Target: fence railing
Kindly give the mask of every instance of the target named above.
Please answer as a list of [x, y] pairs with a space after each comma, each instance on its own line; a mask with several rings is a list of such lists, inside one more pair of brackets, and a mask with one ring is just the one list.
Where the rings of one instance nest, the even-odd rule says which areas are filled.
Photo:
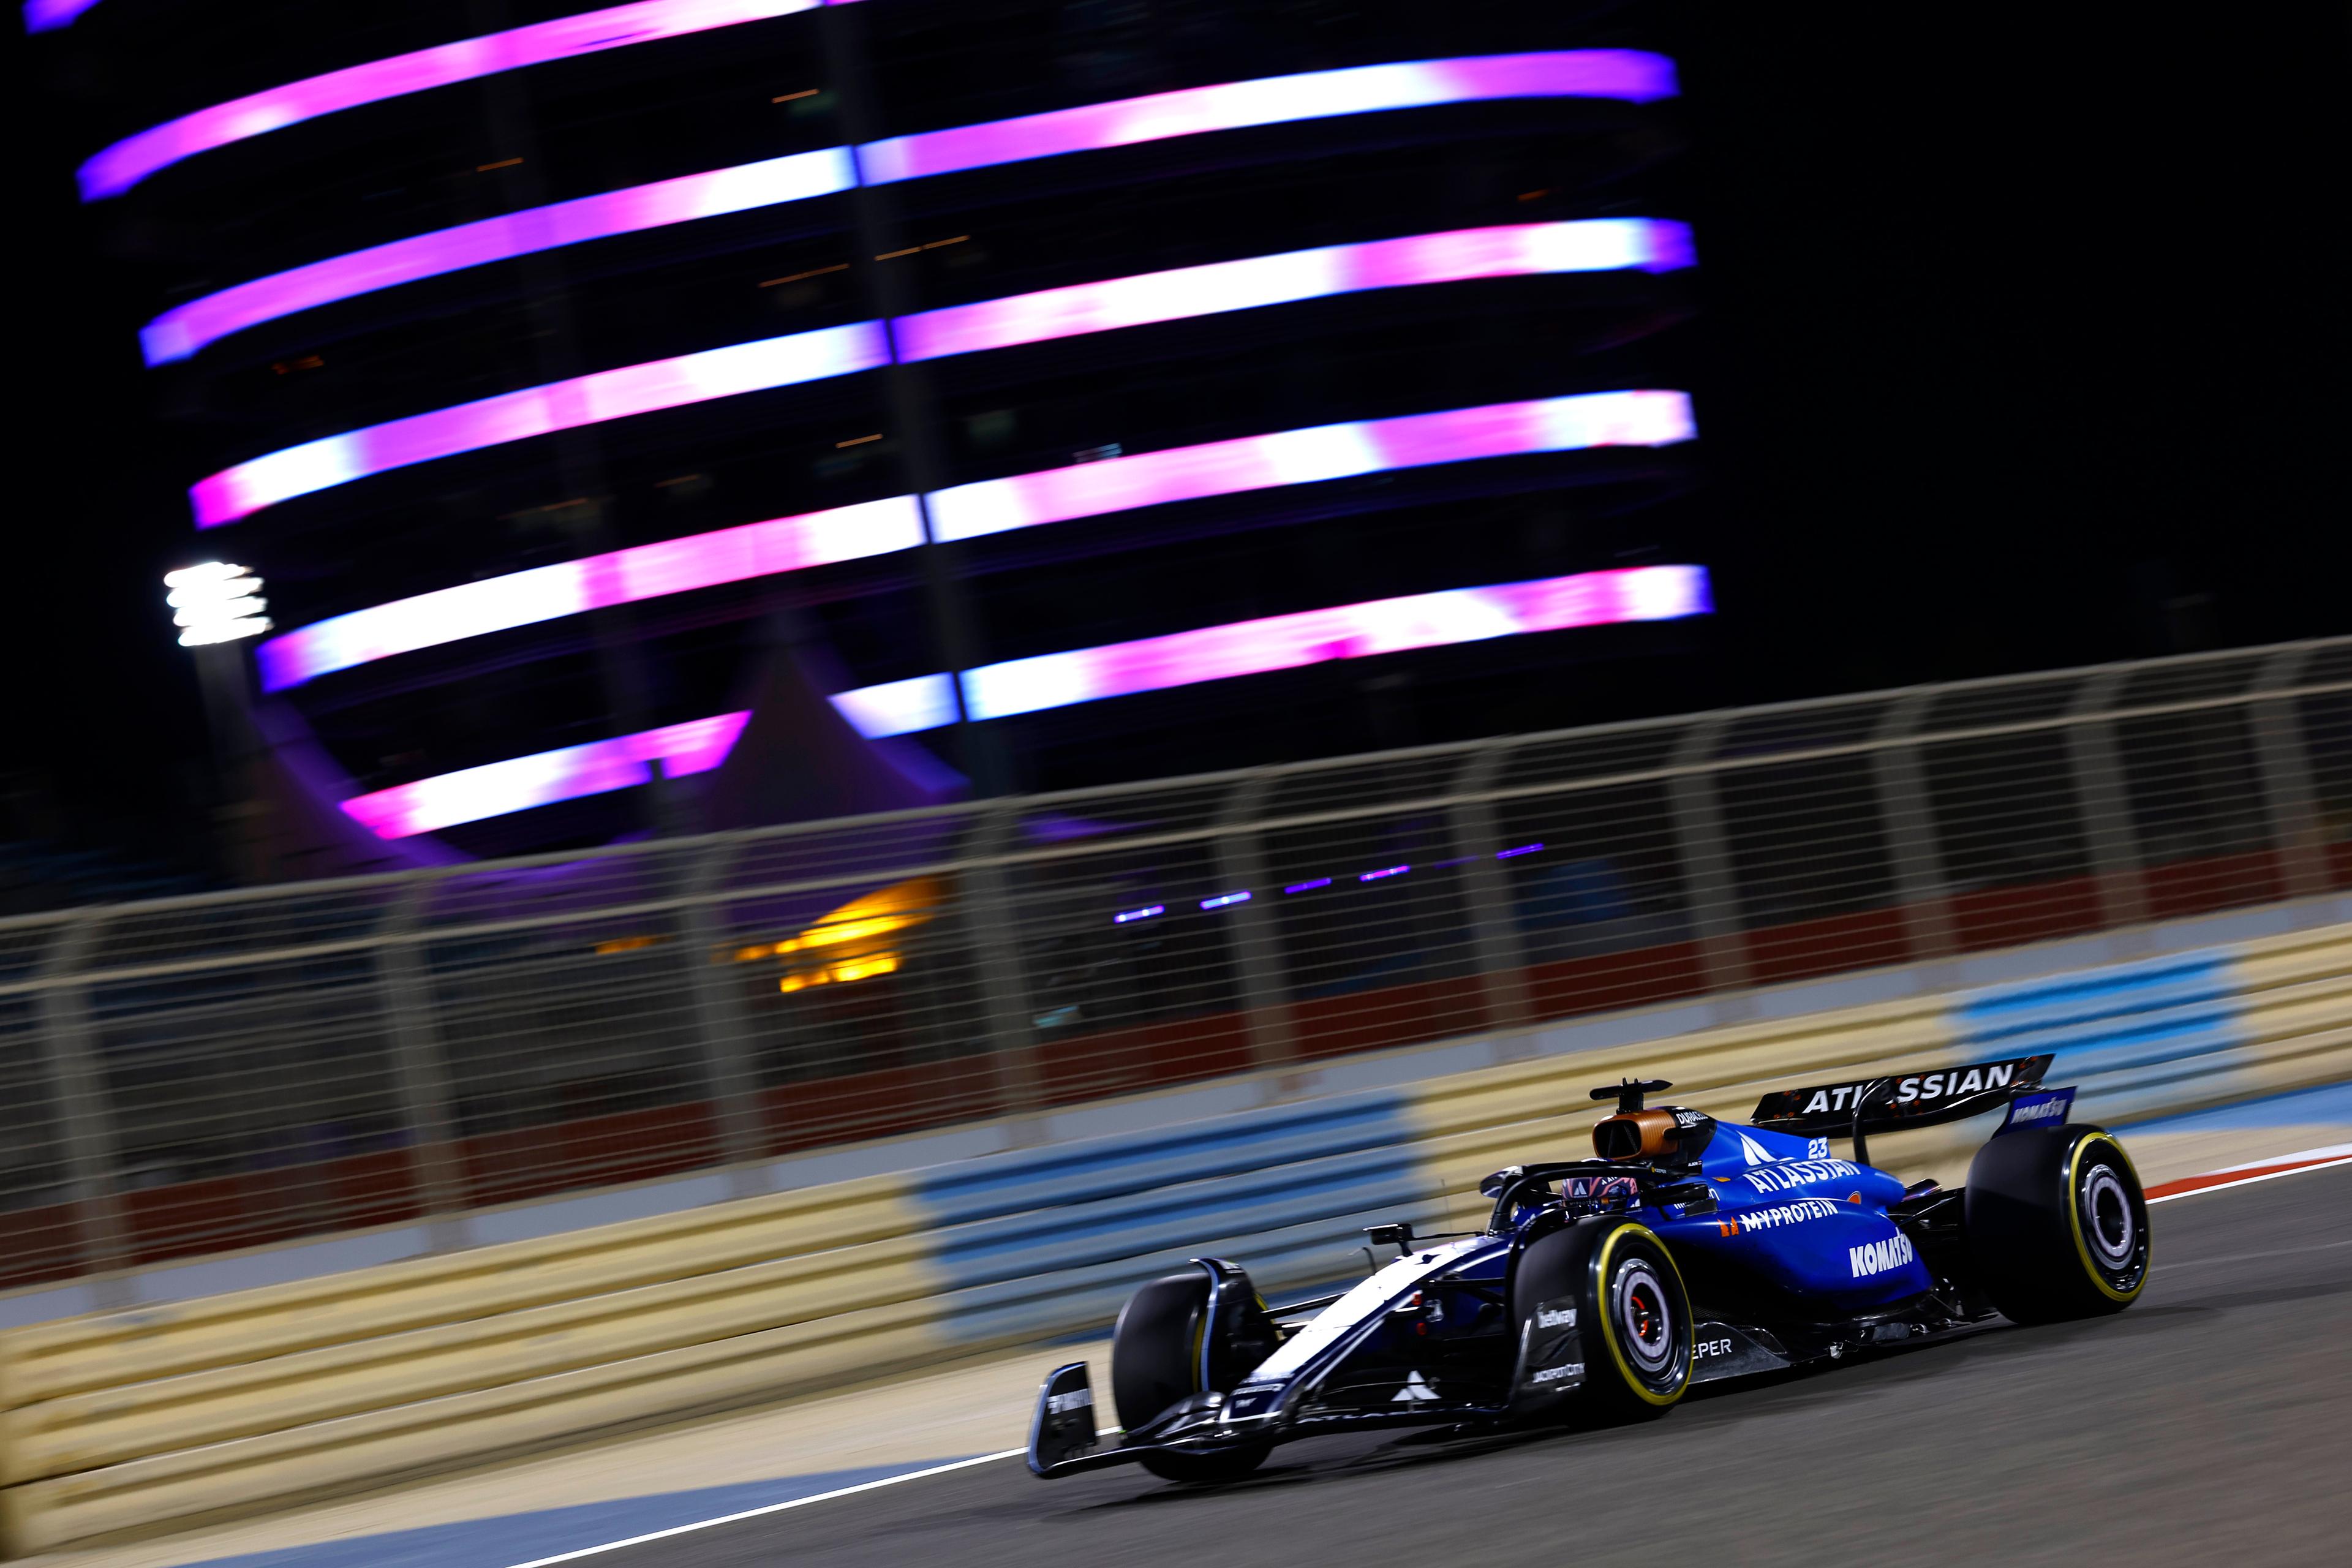
[[1570, 1016], [2095, 931], [2352, 886], [2352, 637], [1655, 721], [401, 875], [126, 905], [0, 922], [0, 1288], [702, 1168], [737, 1169], [786, 1152]]

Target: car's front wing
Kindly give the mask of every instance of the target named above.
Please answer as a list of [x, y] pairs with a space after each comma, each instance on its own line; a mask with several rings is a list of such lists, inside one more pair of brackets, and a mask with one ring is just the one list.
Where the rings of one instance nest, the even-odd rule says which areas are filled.
[[1201, 1456], [1343, 1431], [1449, 1424], [1502, 1418], [1506, 1408], [1429, 1398], [1402, 1410], [1322, 1411], [1297, 1415], [1270, 1414], [1236, 1416], [1224, 1395], [1213, 1393], [1191, 1395], [1142, 1426], [1120, 1434], [1118, 1442], [1104, 1446], [1096, 1426], [1087, 1363], [1076, 1362], [1055, 1369], [1042, 1387], [1030, 1436], [1026, 1461], [1033, 1473], [1046, 1479], [1138, 1461], [1148, 1454]]

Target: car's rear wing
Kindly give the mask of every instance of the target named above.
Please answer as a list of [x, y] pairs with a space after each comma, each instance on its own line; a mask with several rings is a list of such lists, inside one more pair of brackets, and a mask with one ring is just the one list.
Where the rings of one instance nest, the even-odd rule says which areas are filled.
[[2050, 1053], [2020, 1058], [1898, 1074], [1774, 1092], [1764, 1096], [1752, 1118], [1754, 1125], [1803, 1136], [1848, 1134], [1859, 1143], [1869, 1134], [1937, 1125], [2004, 1107], [2018, 1093], [2038, 1088], [2054, 1058]]

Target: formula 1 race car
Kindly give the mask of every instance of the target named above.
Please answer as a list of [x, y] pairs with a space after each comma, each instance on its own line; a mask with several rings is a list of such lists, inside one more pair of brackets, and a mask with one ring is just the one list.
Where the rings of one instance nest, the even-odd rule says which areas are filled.
[[[1591, 1129], [1595, 1159], [1507, 1167], [1483, 1181], [1492, 1216], [1478, 1234], [1419, 1237], [1402, 1222], [1369, 1227], [1372, 1246], [1396, 1247], [1397, 1258], [1348, 1291], [1270, 1311], [1242, 1268], [1211, 1258], [1142, 1287], [1123, 1309], [1113, 1337], [1110, 1376], [1121, 1437], [1108, 1446], [1098, 1436], [1086, 1363], [1058, 1367], [1041, 1389], [1027, 1454], [1032, 1471], [1048, 1478], [1132, 1461], [1171, 1480], [1214, 1481], [1247, 1474], [1279, 1443], [1352, 1428], [1449, 1424], [1470, 1428], [1588, 1415], [1618, 1419], [1660, 1415], [1693, 1386], [1961, 1332], [1998, 1312], [2027, 1323], [2121, 1310], [2142, 1291], [2151, 1258], [2147, 1207], [2132, 1163], [2111, 1133], [2067, 1121], [2074, 1090], [2042, 1088], [2047, 1055], [1768, 1094], [1747, 1126], [1677, 1107], [1644, 1105], [1667, 1082], [1629, 1081], [1592, 1091], [1618, 1107]], [[1868, 1164], [1867, 1137], [2005, 1109], [2003, 1122], [1973, 1158], [1964, 1190], [1902, 1183]], [[1852, 1138], [1853, 1160], [1832, 1157], [1830, 1134]]]

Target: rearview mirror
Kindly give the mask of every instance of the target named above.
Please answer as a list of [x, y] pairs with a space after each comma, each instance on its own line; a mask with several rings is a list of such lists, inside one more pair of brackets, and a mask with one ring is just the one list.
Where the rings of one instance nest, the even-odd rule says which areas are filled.
[[1716, 1212], [1718, 1206], [1718, 1199], [1715, 1189], [1703, 1181], [1689, 1181], [1664, 1185], [1655, 1189], [1651, 1195], [1655, 1201], [1682, 1206], [1686, 1215], [1703, 1215]]

